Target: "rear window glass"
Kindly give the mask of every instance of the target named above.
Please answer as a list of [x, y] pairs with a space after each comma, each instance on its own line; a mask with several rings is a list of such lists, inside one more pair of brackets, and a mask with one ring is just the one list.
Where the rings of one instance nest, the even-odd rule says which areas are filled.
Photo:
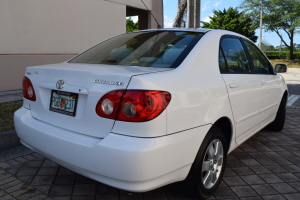
[[230, 73], [251, 73], [251, 70], [249, 62], [244, 49], [239, 39], [235, 38], [223, 38], [221, 42], [221, 46], [223, 50], [225, 58], [226, 58], [228, 71]]
[[170, 31], [152, 31], [150, 32], [137, 32], [120, 35], [105, 41], [99, 44], [76, 57], [68, 62], [73, 63], [102, 64], [134, 66], [168, 68], [176, 68], [184, 59], [203, 35], [203, 33], [196, 32]]

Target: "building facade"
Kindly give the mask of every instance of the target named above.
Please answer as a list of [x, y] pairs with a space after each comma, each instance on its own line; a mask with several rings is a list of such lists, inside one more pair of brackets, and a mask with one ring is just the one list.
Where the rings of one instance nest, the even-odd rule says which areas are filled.
[[[96, 44], [110, 37], [126, 32], [126, 16], [139, 16], [139, 29], [157, 28], [156, 22], [141, 0], [45, 0], [41, 1], [37, 0], [0, 0], [0, 91], [5, 91], [21, 89], [25, 68], [29, 66], [48, 64], [66, 61], [75, 55]], [[162, 0], [143, 0], [146, 5], [162, 26], [163, 21], [163, 5]]]

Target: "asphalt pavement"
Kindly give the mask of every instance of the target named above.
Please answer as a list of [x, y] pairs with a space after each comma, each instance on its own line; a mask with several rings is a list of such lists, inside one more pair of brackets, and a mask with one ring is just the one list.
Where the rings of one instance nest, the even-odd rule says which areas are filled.
[[[300, 98], [300, 69], [289, 69], [288, 73], [283, 75], [289, 88], [290, 96], [290, 102], [297, 98], [287, 109], [287, 116], [284, 130], [280, 132], [274, 132], [264, 129], [252, 137], [239, 147], [229, 154], [223, 179], [219, 188], [216, 192], [210, 199], [274, 200], [278, 199], [299, 200], [300, 194]], [[67, 200], [71, 199], [83, 200], [87, 199], [116, 200], [140, 200], [178, 200], [193, 199], [186, 190], [182, 182], [176, 183], [145, 193], [133, 193], [120, 190], [110, 187], [77, 174], [30, 150], [23, 146], [18, 146], [0, 152], [0, 200], [13, 199], [25, 199], [36, 200], [47, 199]], [[14, 92], [8, 95], [20, 97]], [[0, 92], [0, 102], [2, 97]]]
[[288, 99], [293, 101], [293, 104], [291, 105], [295, 106], [300, 107], [300, 68], [289, 68], [287, 72], [288, 73], [282, 73], [281, 75], [283, 76], [288, 87], [290, 98]]

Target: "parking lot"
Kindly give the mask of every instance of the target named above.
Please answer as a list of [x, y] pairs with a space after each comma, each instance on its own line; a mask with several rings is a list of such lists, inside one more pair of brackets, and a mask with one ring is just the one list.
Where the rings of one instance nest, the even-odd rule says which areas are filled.
[[[294, 95], [295, 101], [287, 109], [286, 125], [283, 131], [279, 132], [272, 132], [264, 129], [248, 140], [238, 148], [229, 154], [223, 179], [218, 190], [210, 199], [256, 199], [274, 200], [281, 199], [296, 200], [300, 199], [300, 107], [300, 100], [298, 96], [300, 93], [300, 70], [291, 69], [284, 77], [289, 85], [290, 95]], [[17, 147], [10, 153], [14, 156], [0, 156], [0, 200], [17, 199], [54, 199], [61, 200], [74, 199], [83, 200], [88, 199], [115, 200], [119, 199], [148, 200], [167, 199], [171, 200], [180, 199], [192, 199], [186, 190], [182, 182], [173, 184], [145, 193], [132, 193], [119, 190], [99, 183], [70, 171], [35, 152], [30, 151], [24, 147]]]

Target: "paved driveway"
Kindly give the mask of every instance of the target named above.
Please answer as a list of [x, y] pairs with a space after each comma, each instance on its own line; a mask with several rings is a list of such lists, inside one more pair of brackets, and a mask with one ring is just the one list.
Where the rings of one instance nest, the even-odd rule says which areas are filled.
[[[210, 199], [235, 199], [260, 200], [258, 199], [272, 200], [281, 199], [296, 200], [300, 200], [300, 106], [288, 106], [286, 124], [284, 130], [280, 132], [271, 132], [266, 129], [261, 131], [247, 141], [229, 155], [223, 179], [218, 190]], [[116, 200], [149, 200], [163, 200], [192, 199], [182, 183], [177, 183], [166, 186], [150, 192], [136, 194], [123, 191], [101, 184], [77, 174], [64, 168], [36, 153], [29, 153], [29, 154], [0, 162], [0, 199], [30, 199], [34, 200], [47, 199], [54, 199], [61, 200], [68, 199], [83, 200], [87, 199]], [[295, 83], [290, 93], [300, 94], [300, 77], [287, 74], [283, 76], [290, 76], [287, 80], [289, 87]]]
[[290, 68], [287, 73], [282, 73], [282, 77], [283, 76], [285, 80], [288, 85], [289, 91], [290, 94], [299, 95], [300, 95], [300, 90], [299, 86], [300, 82], [300, 68]]

